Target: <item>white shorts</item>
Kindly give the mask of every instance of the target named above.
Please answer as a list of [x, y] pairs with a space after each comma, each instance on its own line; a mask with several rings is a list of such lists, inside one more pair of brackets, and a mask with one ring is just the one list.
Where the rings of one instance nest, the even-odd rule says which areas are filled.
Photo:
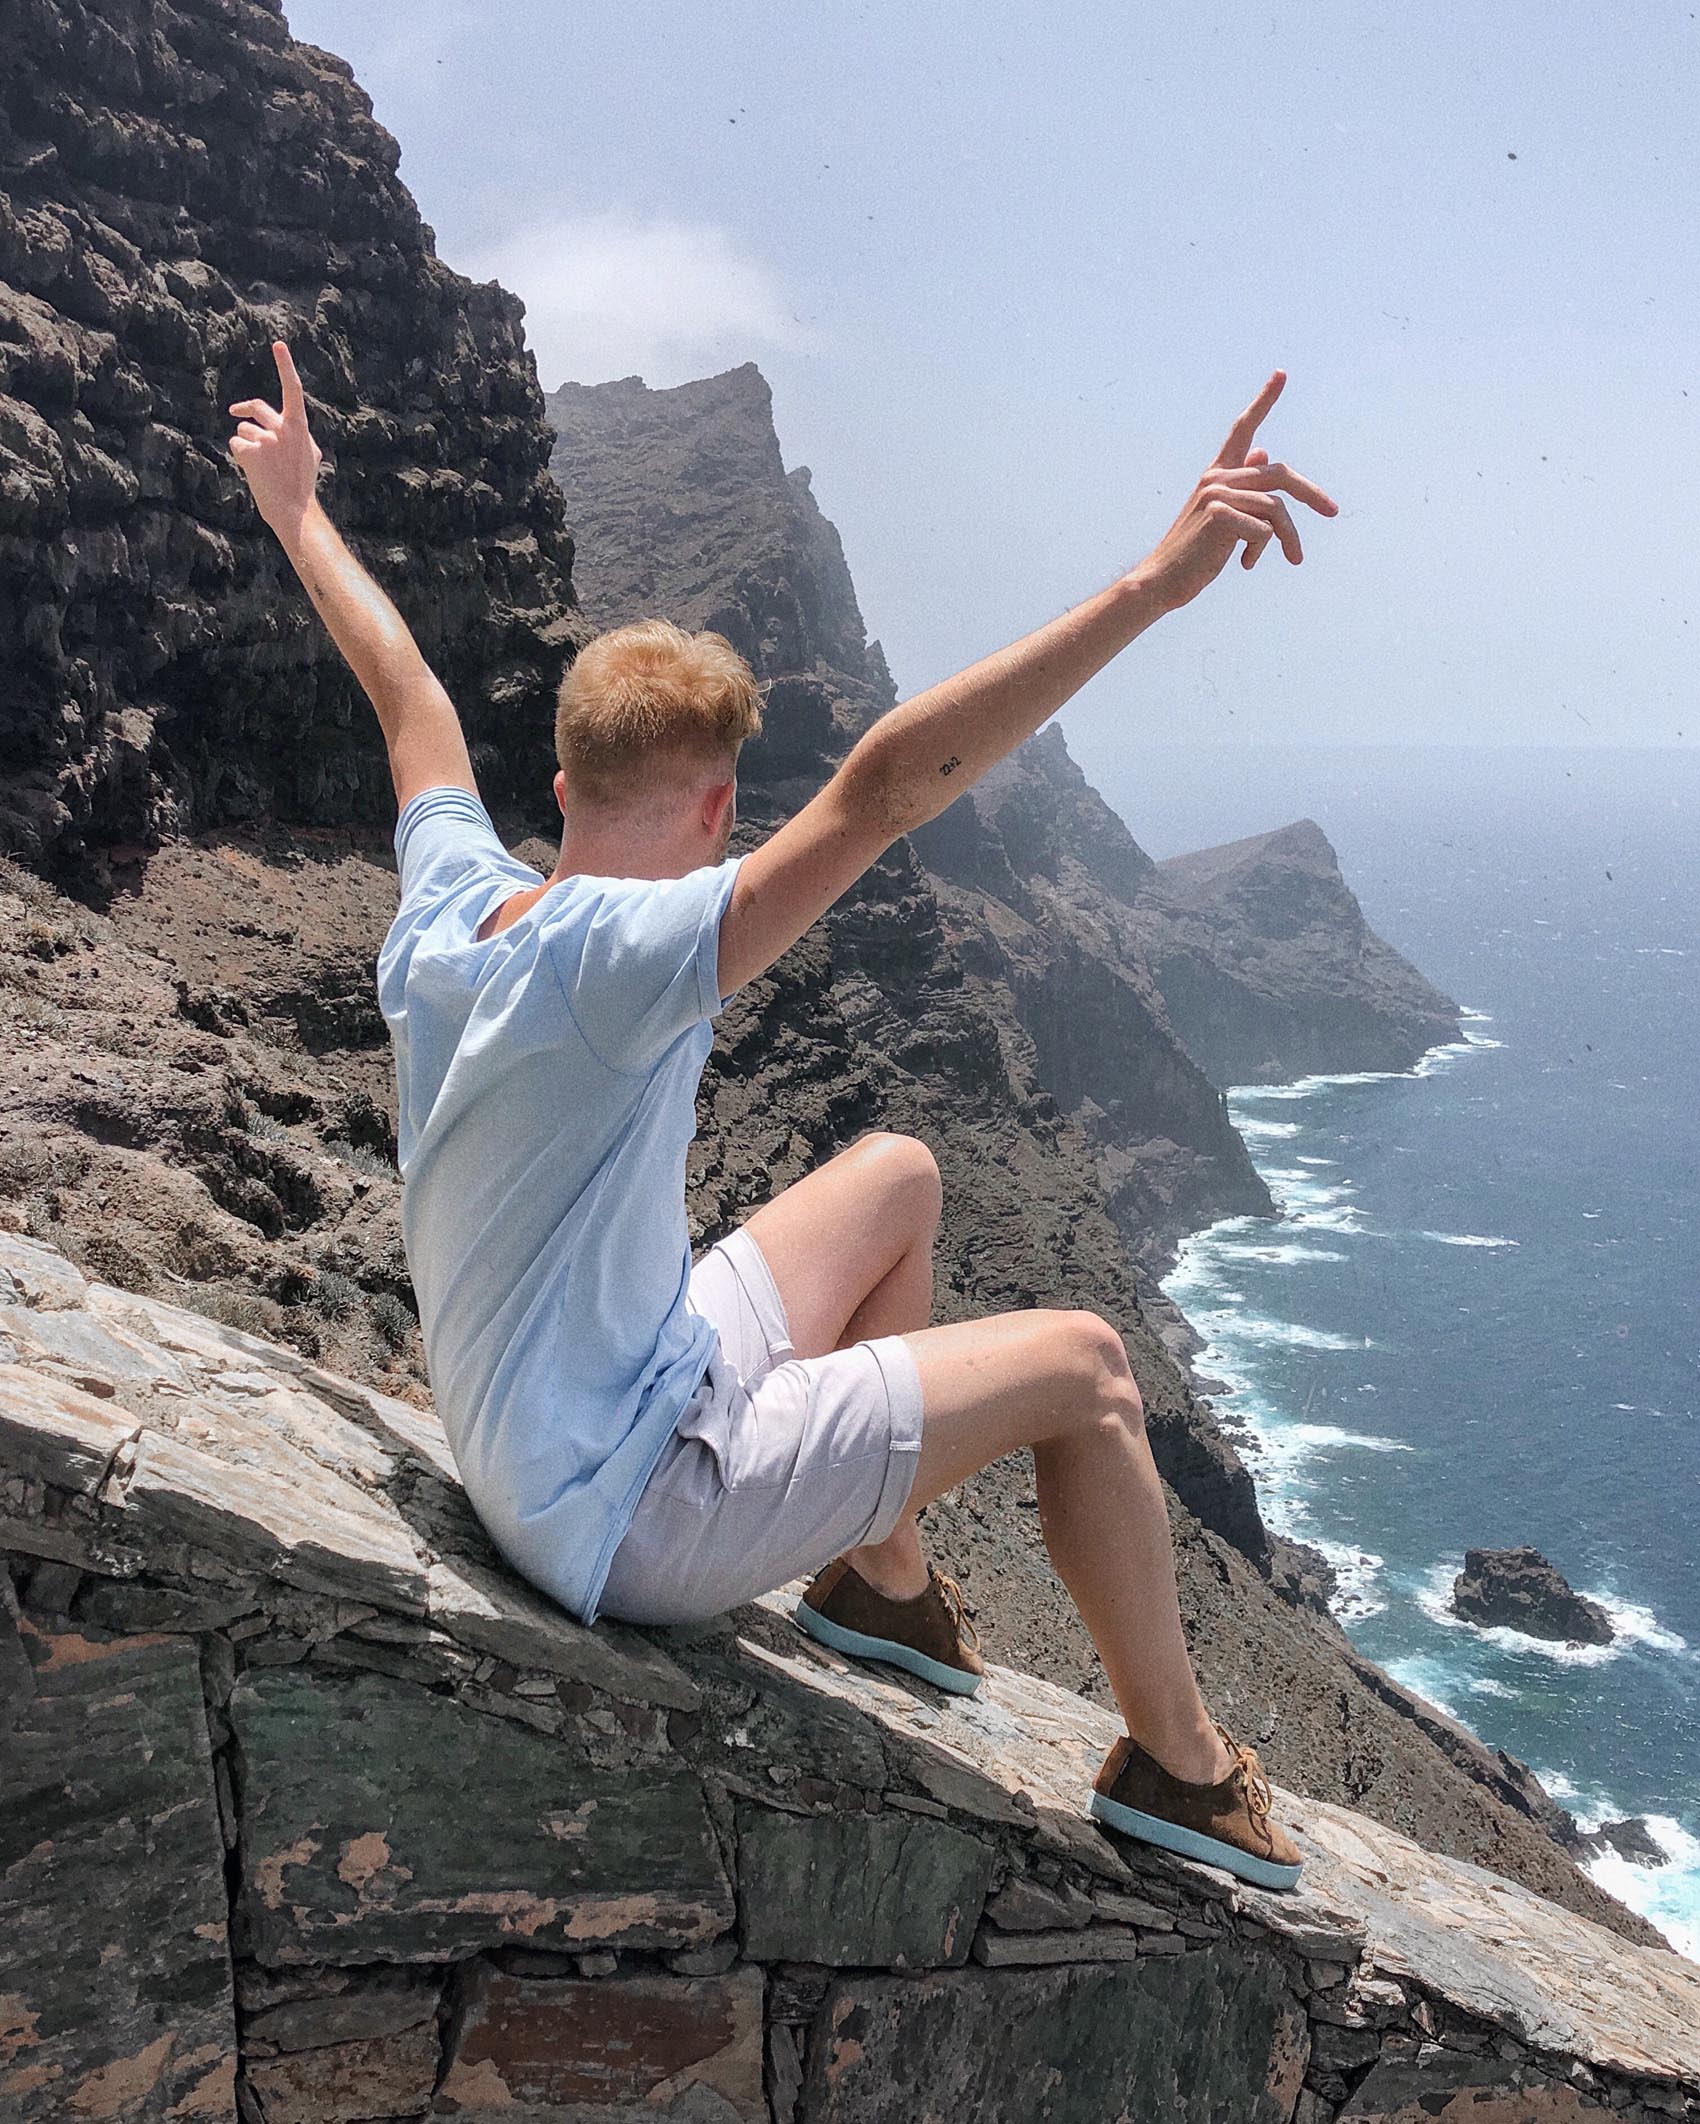
[[913, 1485], [922, 1434], [922, 1390], [914, 1358], [900, 1335], [880, 1337], [808, 1359], [795, 1356], [780, 1295], [758, 1243], [740, 1226], [692, 1267], [688, 1303], [717, 1328], [719, 1347], [641, 1494], [635, 1516], [616, 1550], [597, 1612], [641, 1624], [705, 1620], [816, 1569], [847, 1549], [881, 1539], [897, 1524]]

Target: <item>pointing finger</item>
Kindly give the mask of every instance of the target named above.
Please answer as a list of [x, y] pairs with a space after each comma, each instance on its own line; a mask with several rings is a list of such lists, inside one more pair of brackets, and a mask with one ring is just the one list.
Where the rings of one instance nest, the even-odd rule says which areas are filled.
[[1214, 464], [1236, 468], [1243, 466], [1257, 429], [1281, 394], [1287, 380], [1285, 371], [1276, 370], [1250, 404], [1234, 423]]
[[306, 411], [303, 390], [288, 346], [279, 339], [272, 348], [281, 383], [284, 418], [306, 420]]

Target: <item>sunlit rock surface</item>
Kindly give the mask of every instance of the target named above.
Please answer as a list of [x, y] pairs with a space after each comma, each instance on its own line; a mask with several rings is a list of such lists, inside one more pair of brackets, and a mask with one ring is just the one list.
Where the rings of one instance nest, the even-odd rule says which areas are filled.
[[1485, 2120], [1700, 2117], [1700, 1969], [1335, 1805], [1282, 1795], [1308, 1864], [1301, 1892], [1276, 1896], [1104, 1835], [1081, 1813], [1088, 1780], [1117, 1729], [1110, 1715], [1057, 1687], [1001, 1667], [968, 1703], [837, 1661], [794, 1631], [781, 1594], [697, 1633], [583, 1629], [507, 1572], [474, 1523], [433, 1419], [225, 1325], [88, 1282], [48, 1248], [0, 1240], [0, 1941], [0, 2114], [25, 2124], [51, 2118], [660, 2117], [807, 2124], [958, 2114], [1022, 2124], [1028, 2119]]

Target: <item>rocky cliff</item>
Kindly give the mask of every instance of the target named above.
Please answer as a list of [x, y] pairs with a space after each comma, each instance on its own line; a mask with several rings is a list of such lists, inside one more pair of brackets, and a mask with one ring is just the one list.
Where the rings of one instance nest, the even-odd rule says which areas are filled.
[[[545, 862], [547, 679], [577, 636], [561, 502], [540, 471], [549, 444], [508, 299], [446, 275], [394, 177], [395, 153], [339, 64], [289, 42], [275, 9], [247, 0], [83, 8], [7, 0], [5, 245], [8, 382], [0, 559], [18, 683], [0, 710], [0, 801], [31, 864], [0, 874], [0, 972], [14, 1070], [0, 1121], [0, 1225], [61, 1249], [108, 1288], [14, 1250], [7, 1353], [88, 1434], [43, 1447], [32, 1415], [0, 1437], [5, 1546], [31, 1620], [0, 1664], [31, 1705], [5, 1789], [33, 1795], [0, 1880], [28, 1921], [99, 1899], [85, 1881], [136, 1881], [122, 1939], [86, 1936], [50, 2000], [51, 1945], [28, 1933], [29, 1983], [0, 2009], [0, 2057], [41, 2114], [226, 2114], [229, 1998], [202, 1853], [205, 1776], [230, 1787], [224, 1825], [256, 1857], [248, 1906], [280, 1912], [305, 1829], [272, 1854], [258, 1825], [312, 1802], [273, 1796], [215, 1717], [209, 1758], [192, 1685], [201, 1660], [221, 1719], [234, 1664], [273, 1669], [344, 1633], [379, 1676], [464, 1698], [462, 1654], [514, 1664], [462, 1595], [387, 1607], [371, 1590], [478, 1548], [431, 1433], [396, 1211], [389, 1063], [370, 970], [394, 902], [379, 746], [218, 455], [239, 319], [246, 362], [280, 329], [296, 340], [339, 461], [330, 500], [402, 600], [469, 711], [484, 786], [509, 836]], [[1175, 1038], [1131, 925], [1149, 867], [1048, 734], [919, 849], [905, 844], [725, 1017], [705, 1092], [691, 1203], [705, 1239], [866, 1126], [913, 1128], [937, 1150], [952, 1206], [940, 1253], [939, 1315], [1036, 1302], [1093, 1305], [1127, 1336], [1170, 1486], [1186, 1613], [1208, 1689], [1284, 1779], [1641, 1940], [1648, 1930], [1576, 1872], [1557, 1839], [1565, 1820], [1528, 1777], [1358, 1659], [1263, 1530], [1249, 1482], [1143, 1320], [1129, 1237], [1230, 1205], [1256, 1184], [1213, 1089]], [[805, 476], [784, 474], [759, 378], [587, 395], [579, 467], [561, 465], [594, 617], [661, 603], [732, 633], [771, 679], [769, 731], [748, 766], [753, 829], [796, 799], [891, 691]], [[293, 1995], [294, 1947], [242, 1948], [249, 2056], [279, 2063], [252, 2117], [380, 2114], [339, 2077], [400, 2058], [435, 2076], [442, 1987], [414, 1964], [481, 1958], [531, 1922], [508, 1879], [430, 1880], [440, 1931], [349, 1934], [364, 1975], [343, 1980], [339, 1932], [375, 1845], [342, 1851]], [[1095, 1689], [1094, 1663], [1041, 1555], [1028, 1471], [1012, 1462], [967, 1485], [928, 1521], [1000, 1661]], [[485, 1596], [573, 1650], [568, 1695], [543, 1704], [548, 1657], [519, 1659], [498, 1742], [469, 1726], [481, 1790], [533, 1767], [501, 1758], [514, 1719], [573, 1735], [580, 1767], [610, 1735], [668, 1709], [667, 1748], [686, 1750], [695, 1703], [648, 1695], [598, 1662], [659, 1653], [570, 1627], [511, 1586]], [[420, 1548], [364, 1519], [379, 1567], [346, 1569], [294, 1445], [329, 1421], [354, 1491], [459, 1530]], [[693, 1943], [622, 1919], [657, 2016], [701, 2010], [750, 2050], [749, 1973], [729, 1993], [655, 1958]], [[837, 1685], [788, 1699], [813, 1805], [859, 1817], [886, 1771], [832, 1774]], [[411, 1792], [424, 1771], [385, 1765], [384, 1707], [334, 1694], [268, 1707], [272, 1733], [373, 1740], [379, 1784]], [[730, 1828], [715, 1814], [713, 1864], [654, 1812], [723, 1957]], [[344, 1610], [207, 1607], [252, 1573], [377, 1610], [360, 1633]], [[97, 2003], [109, 2050], [73, 2084], [71, 2053], [38, 2050], [78, 2020], [80, 1990]], [[609, 1954], [569, 1866], [559, 1906], [532, 1933]], [[378, 1406], [410, 1452], [384, 1465], [338, 1425]], [[785, 1976], [768, 2023], [814, 2029], [825, 1989]], [[577, 1807], [617, 1809], [588, 1785], [540, 1830], [572, 1861]], [[71, 1823], [75, 1861], [36, 1853], [47, 1818]], [[153, 334], [163, 288], [202, 339]], [[1111, 2008], [1133, 1978], [1066, 1978]], [[99, 378], [135, 373], [148, 398], [101, 400]], [[880, 1870], [860, 1844], [820, 1892]], [[91, 449], [135, 479], [88, 485]], [[64, 1791], [68, 1731], [90, 1779]], [[208, 1401], [183, 1350], [221, 1375]], [[650, 1894], [628, 1867], [608, 1896]], [[426, 1779], [424, 1813], [453, 1812]]]
[[688, 2124], [899, 2124], [945, 2114], [985, 2123], [1580, 2124], [1700, 2117], [1700, 1971], [1334, 1804], [1283, 1797], [1308, 1865], [1300, 1891], [1276, 1896], [1098, 1831], [1080, 1805], [1115, 1721], [1067, 1692], [1000, 1667], [971, 1704], [844, 1665], [797, 1633], [776, 1597], [696, 1634], [580, 1629], [503, 1570], [468, 1511], [440, 1430], [422, 1412], [232, 1329], [86, 1280], [52, 1251], [0, 1235], [0, 2114], [12, 2124], [235, 2118], [253, 2124], [389, 2119], [688, 2120]]
[[335, 468], [339, 519], [406, 611], [463, 710], [482, 771], [498, 797], [547, 785], [548, 697], [574, 633], [567, 544], [514, 299], [447, 271], [396, 172], [397, 151], [343, 62], [292, 41], [275, 0], [4, 0], [0, 24], [0, 609], [8, 676], [0, 730], [0, 839], [64, 870], [92, 845], [102, 852], [221, 821], [281, 815], [317, 822], [382, 817], [390, 795], [358, 695], [309, 610], [283, 586], [287, 570], [225, 454], [230, 400], [276, 389], [267, 343], [287, 333], [311, 386], [315, 428]]
[[[891, 884], [851, 895], [829, 925], [844, 964], [857, 966], [903, 1015], [928, 993], [960, 992], [1001, 1023], [1008, 1066], [1027, 1071], [1080, 1129], [1123, 1244], [1139, 1260], [1152, 1260], [1212, 1216], [1273, 1210], [1214, 1086], [1179, 1044], [1132, 938], [1128, 912], [1154, 868], [1118, 818], [1086, 783], [1053, 725], [965, 795], [906, 850], [907, 929], [924, 905], [908, 994], [892, 991], [897, 933], [874, 909], [891, 901]], [[590, 616], [603, 625], [657, 610], [726, 633], [770, 685], [769, 734], [747, 753], [739, 801], [753, 828], [766, 829], [814, 792], [856, 735], [897, 698], [879, 644], [869, 642], [838, 536], [818, 510], [807, 468], [784, 472], [767, 383], [748, 366], [669, 391], [648, 391], [637, 378], [598, 387], [567, 385], [546, 401], [559, 438], [552, 461], [583, 556], [578, 585]], [[913, 1047], [907, 1074], [926, 1076], [929, 1062], [912, 1028], [893, 1023], [886, 1047]]]
[[[1073, 764], [1054, 725], [883, 864], [786, 960], [728, 1011], [705, 1084], [692, 1171], [692, 1208], [707, 1237], [873, 1122], [918, 1132], [935, 1151], [946, 1184], [935, 1317], [1040, 1303], [1089, 1304], [1122, 1329], [1149, 1412], [1154, 1448], [1171, 1489], [1183, 1602], [1207, 1686], [1258, 1702], [1253, 1728], [1268, 1759], [1305, 1789], [1360, 1805], [1445, 1848], [1490, 1860], [1565, 1896], [1546, 1837], [1571, 1831], [1524, 1770], [1478, 1745], [1371, 1666], [1304, 1596], [1304, 1560], [1264, 1531], [1243, 1472], [1175, 1367], [1140, 1299], [1128, 1221], [1163, 1215], [1147, 1138], [1157, 1112], [1217, 1191], [1245, 1169], [1218, 1155], [1221, 1103], [1177, 1041], [1139, 955], [1136, 915], [1153, 867]], [[807, 472], [784, 472], [766, 384], [750, 367], [669, 391], [648, 391], [636, 380], [555, 392], [548, 401], [587, 615], [600, 626], [654, 611], [726, 632], [769, 682], [769, 729], [741, 770], [741, 803], [752, 838], [813, 793], [840, 750], [893, 695], [883, 657], [867, 636], [837, 537], [819, 513]], [[1094, 1659], [1042, 1553], [1028, 1457], [1018, 1455], [928, 1511], [927, 1536], [964, 1584], [995, 1655], [1091, 1693], [1101, 1686]]]
[[1135, 921], [1144, 956], [1186, 1049], [1218, 1085], [1283, 1081], [1314, 1073], [1408, 1069], [1429, 1047], [1458, 1037], [1460, 1009], [1370, 929], [1341, 874], [1333, 848], [1315, 822], [1304, 820], [1285, 828], [1153, 865], [1139, 882]]

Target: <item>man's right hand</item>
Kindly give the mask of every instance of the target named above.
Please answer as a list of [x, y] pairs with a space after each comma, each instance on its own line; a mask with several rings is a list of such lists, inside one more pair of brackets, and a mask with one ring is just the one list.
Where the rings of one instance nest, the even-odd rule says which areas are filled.
[[287, 345], [280, 340], [271, 347], [280, 377], [282, 411], [259, 399], [235, 403], [228, 409], [239, 425], [229, 445], [231, 455], [247, 481], [262, 517], [287, 548], [298, 534], [314, 498], [322, 454], [310, 433], [303, 391]]
[[1191, 601], [1221, 572], [1237, 547], [1243, 545], [1242, 566], [1253, 567], [1272, 538], [1278, 541], [1288, 561], [1296, 565], [1304, 558], [1298, 533], [1281, 495], [1292, 496], [1325, 517], [1338, 514], [1337, 504], [1319, 488], [1283, 464], [1270, 464], [1267, 451], [1251, 447], [1258, 427], [1281, 394], [1287, 377], [1278, 369], [1233, 425], [1220, 452], [1200, 479], [1176, 521], [1152, 553], [1131, 572], [1164, 610], [1174, 610]]

